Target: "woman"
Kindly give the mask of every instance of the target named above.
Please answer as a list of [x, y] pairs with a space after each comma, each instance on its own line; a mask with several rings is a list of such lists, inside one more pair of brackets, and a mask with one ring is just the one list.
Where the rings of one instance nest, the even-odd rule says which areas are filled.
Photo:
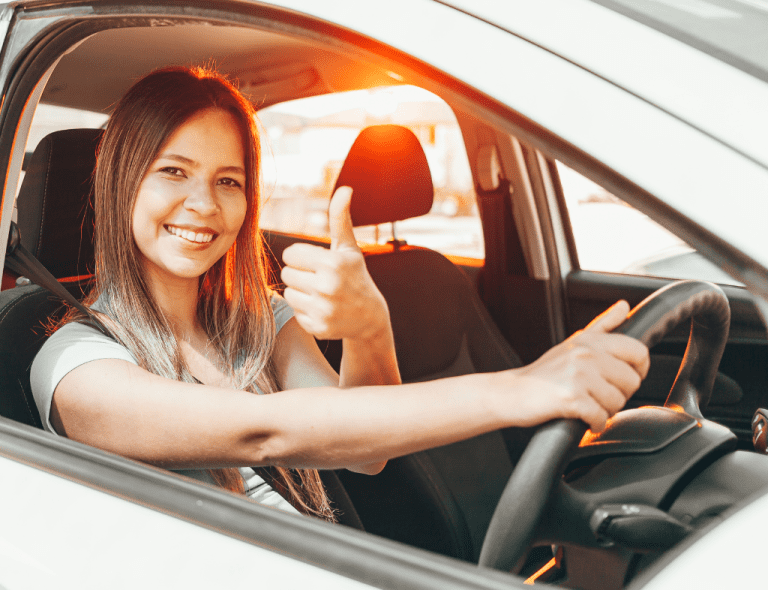
[[[218, 484], [269, 504], [333, 519], [315, 468], [346, 468], [376, 474], [390, 458], [511, 426], [528, 426], [561, 417], [581, 418], [598, 432], [640, 384], [648, 369], [648, 349], [631, 338], [608, 333], [625, 318], [629, 306], [621, 301], [583, 330], [529, 366], [499, 373], [470, 375], [428, 383], [400, 385], [386, 303], [366, 272], [362, 255], [354, 242], [349, 215], [350, 189], [340, 189], [331, 202], [331, 250], [296, 244], [284, 252], [285, 301], [269, 291], [258, 224], [258, 144], [251, 105], [227, 82], [207, 71], [173, 68], [155, 72], [136, 83], [116, 106], [102, 140], [95, 176], [96, 260], [95, 286], [86, 303], [112, 333], [111, 340], [73, 312], [48, 340], [32, 365], [32, 387], [44, 424], [51, 431], [109, 451], [204, 479], [208, 473]], [[343, 339], [343, 356], [339, 376], [328, 366], [311, 336]], [[277, 465], [276, 494], [249, 466]]]

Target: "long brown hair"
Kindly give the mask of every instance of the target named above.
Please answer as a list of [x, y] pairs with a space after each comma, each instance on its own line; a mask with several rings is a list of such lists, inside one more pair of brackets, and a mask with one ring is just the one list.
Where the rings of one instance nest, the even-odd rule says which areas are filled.
[[[155, 374], [186, 382], [197, 382], [186, 366], [170, 324], [154, 299], [143, 274], [140, 254], [133, 237], [132, 214], [139, 186], [147, 170], [170, 135], [199, 111], [213, 108], [231, 113], [239, 125], [245, 153], [247, 209], [244, 222], [233, 247], [200, 278], [197, 313], [200, 322], [223, 362], [222, 370], [237, 388], [253, 392], [273, 393], [278, 388], [271, 360], [275, 337], [275, 327], [270, 308], [270, 292], [264, 244], [258, 226], [260, 188], [259, 167], [260, 150], [253, 106], [225, 79], [209, 69], [172, 67], [156, 71], [139, 80], [116, 105], [101, 142], [95, 174], [95, 285], [85, 304], [92, 305], [98, 298], [101, 315], [117, 340], [131, 352], [142, 367]], [[272, 467], [270, 472], [277, 487], [299, 511], [333, 520], [333, 513], [317, 471]], [[210, 472], [222, 488], [243, 492], [242, 479], [237, 469], [217, 469]]]

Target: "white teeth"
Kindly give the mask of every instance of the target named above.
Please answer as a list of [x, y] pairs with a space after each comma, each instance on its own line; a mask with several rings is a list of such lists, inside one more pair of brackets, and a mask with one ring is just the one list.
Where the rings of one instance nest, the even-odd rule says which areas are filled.
[[165, 227], [171, 234], [189, 241], [197, 243], [206, 243], [211, 242], [214, 237], [214, 234], [206, 233], [199, 233], [169, 225]]

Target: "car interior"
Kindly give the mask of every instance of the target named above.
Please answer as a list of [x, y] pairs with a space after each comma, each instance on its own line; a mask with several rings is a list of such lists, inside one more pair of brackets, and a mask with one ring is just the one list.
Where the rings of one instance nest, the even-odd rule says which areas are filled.
[[[240, 89], [261, 109], [302, 98], [405, 84], [421, 87], [440, 97], [454, 111], [471, 174], [485, 247], [483, 259], [460, 257], [395, 237], [385, 243], [361, 243], [369, 271], [389, 304], [402, 379], [408, 383], [475, 372], [496, 371], [528, 364], [620, 298], [634, 305], [673, 279], [580, 269], [557, 163], [564, 162], [589, 178], [597, 175], [544, 132], [532, 132], [522, 117], [438, 72], [354, 34], [323, 36], [325, 25], [277, 14], [234, 25], [219, 17], [167, 19], [163, 26], [150, 26], [149, 17], [126, 20], [104, 18], [60, 30], [19, 73], [28, 89], [15, 142], [24, 142], [34, 122], [36, 87], [40, 104], [105, 114], [138, 76], [168, 64], [210, 64], [238, 81]], [[389, 461], [383, 473], [372, 477], [339, 470], [327, 483], [340, 511], [340, 522], [374, 534], [476, 564], [498, 499], [534, 430], [510, 429]], [[76, 125], [48, 133], [27, 151], [15, 211], [22, 244], [78, 299], [88, 293], [93, 267], [91, 180], [101, 129]], [[374, 124], [361, 129], [331, 186], [353, 185], [353, 225], [392, 227], [435, 210], [436, 186], [420, 139], [404, 124]], [[65, 308], [59, 297], [28, 281], [6, 263], [0, 301], [0, 416], [40, 429], [41, 424], [29, 387], [29, 365]], [[768, 404], [768, 338], [759, 315], [744, 288], [723, 285], [731, 306], [730, 334], [705, 417], [734, 431], [739, 449], [751, 449], [751, 420], [756, 408]], [[679, 327], [652, 349], [651, 372], [628, 406], [662, 405], [671, 389], [688, 340], [688, 327]], [[270, 229], [264, 232], [277, 278], [283, 250], [297, 241], [326, 244], [325, 237]], [[318, 345], [333, 366], [338, 367], [341, 343], [321, 340]], [[532, 573], [552, 556], [548, 546], [531, 558], [525, 572]], [[566, 236], [565, 250], [557, 241]]]

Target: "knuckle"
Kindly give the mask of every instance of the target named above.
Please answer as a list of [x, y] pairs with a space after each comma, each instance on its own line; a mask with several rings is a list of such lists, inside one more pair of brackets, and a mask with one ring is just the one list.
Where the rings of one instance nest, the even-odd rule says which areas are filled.
[[329, 251], [325, 261], [326, 266], [330, 269], [336, 272], [343, 268], [343, 255], [336, 251]]

